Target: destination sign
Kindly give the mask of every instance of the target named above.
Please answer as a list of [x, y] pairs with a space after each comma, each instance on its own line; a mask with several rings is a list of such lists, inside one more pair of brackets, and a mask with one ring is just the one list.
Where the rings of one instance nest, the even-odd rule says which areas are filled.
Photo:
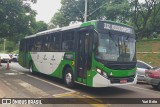
[[104, 29], [117, 31], [126, 33], [133, 34], [133, 29], [123, 26], [116, 25], [107, 23], [104, 23]]

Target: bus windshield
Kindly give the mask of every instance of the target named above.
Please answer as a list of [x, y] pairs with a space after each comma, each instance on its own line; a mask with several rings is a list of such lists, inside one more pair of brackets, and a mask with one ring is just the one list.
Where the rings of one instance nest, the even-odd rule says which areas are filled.
[[100, 60], [112, 61], [125, 62], [131, 62], [136, 60], [135, 55], [135, 37], [134, 39], [131, 35], [124, 33], [99, 33], [98, 37], [99, 39], [98, 38], [98, 43], [95, 50], [96, 50], [95, 53], [95, 57]]

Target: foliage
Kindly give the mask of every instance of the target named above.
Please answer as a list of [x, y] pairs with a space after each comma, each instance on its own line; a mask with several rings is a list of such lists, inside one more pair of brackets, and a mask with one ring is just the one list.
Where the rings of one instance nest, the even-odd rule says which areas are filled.
[[47, 30], [48, 25], [43, 21], [39, 21], [37, 22], [36, 22], [35, 26], [34, 24], [32, 31], [33, 29], [33, 33], [41, 32], [42, 31]]
[[[18, 44], [13, 41], [6, 40], [6, 41], [5, 43], [3, 39], [1, 39], [0, 42], [0, 52], [11, 52], [18, 49], [18, 45], [20, 44]], [[5, 44], [5, 50], [4, 47], [4, 42]]]
[[[30, 28], [32, 24], [35, 20], [35, 18], [36, 12], [31, 9], [29, 3], [27, 3], [27, 0], [4, 0], [0, 0], [0, 15], [1, 13], [0, 18], [0, 36], [1, 38], [5, 38], [14, 36], [16, 37], [18, 35], [22, 35], [22, 34], [24, 35], [30, 33], [33, 33], [31, 32], [30, 32]], [[33, 1], [35, 2], [37, 0], [31, 0]], [[28, 0], [29, 2], [30, 0]]]
[[31, 8], [30, 4], [35, 3], [38, 1], [36, 0], [0, 0], [0, 37], [1, 41], [0, 48], [1, 52], [4, 48], [3, 45], [4, 42], [2, 41], [5, 39], [7, 40], [6, 45], [6, 50], [10, 52], [16, 49], [18, 49], [19, 42], [24, 36], [39, 32], [47, 29], [47, 24], [42, 21], [36, 22], [35, 18], [36, 14], [37, 13], [33, 10]]
[[102, 8], [104, 8], [103, 12], [103, 16], [105, 16], [107, 20], [110, 20], [119, 22], [128, 23], [131, 13], [130, 11], [131, 7], [128, 0], [109, 0], [107, 4]]
[[160, 32], [159, 28], [157, 27], [160, 27], [160, 16], [159, 18], [160, 14], [160, 0], [145, 0], [145, 2], [140, 4], [138, 0], [132, 0], [131, 4], [134, 5], [134, 8], [132, 17], [131, 17], [133, 25], [135, 26], [137, 34], [137, 38], [142, 39], [145, 35], [147, 38], [151, 38], [149, 37], [155, 32]]
[[[64, 15], [62, 14], [64, 13], [58, 12], [56, 13], [55, 14], [51, 20], [51, 24], [52, 23], [50, 27], [52, 28], [59, 27], [61, 27], [69, 25], [70, 20], [69, 22]], [[52, 26], [53, 27], [51, 27], [51, 26]]]
[[[102, 20], [104, 19], [116, 21], [127, 23], [129, 21], [130, 9], [131, 8], [129, 4], [128, 0], [88, 0], [88, 15], [87, 17], [88, 21], [91, 20], [96, 20], [94, 19], [100, 20], [98, 19]], [[84, 15], [85, 7], [84, 9], [85, 0], [61, 0], [62, 7], [61, 8], [53, 17], [51, 21], [52, 24], [53, 22], [54, 27], [58, 26], [60, 27], [64, 26], [69, 25], [70, 22], [80, 21], [83, 22], [84, 20]]]

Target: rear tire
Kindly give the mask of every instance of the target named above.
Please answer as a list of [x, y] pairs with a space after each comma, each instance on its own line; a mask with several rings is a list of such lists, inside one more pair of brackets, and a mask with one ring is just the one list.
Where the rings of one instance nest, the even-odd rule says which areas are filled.
[[74, 83], [73, 72], [71, 68], [67, 68], [64, 73], [64, 78], [63, 76], [64, 80], [64, 81], [67, 87], [72, 88], [74, 87]]

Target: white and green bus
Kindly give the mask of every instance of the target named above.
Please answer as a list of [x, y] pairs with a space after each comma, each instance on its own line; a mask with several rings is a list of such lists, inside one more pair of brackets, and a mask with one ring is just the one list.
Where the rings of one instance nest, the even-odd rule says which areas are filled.
[[68, 87], [72, 87], [75, 83], [79, 83], [91, 87], [105, 87], [119, 85], [123, 85], [134, 84], [137, 82], [136, 67], [135, 32], [133, 28], [127, 25], [110, 21], [102, 21], [92, 20], [94, 21], [85, 22], [79, 25], [71, 26], [43, 31], [30, 36], [28, 36], [21, 40], [20, 44], [19, 57], [19, 64], [24, 67], [29, 69], [29, 71], [33, 73], [38, 72], [59, 78], [64, 80], [64, 81]]

